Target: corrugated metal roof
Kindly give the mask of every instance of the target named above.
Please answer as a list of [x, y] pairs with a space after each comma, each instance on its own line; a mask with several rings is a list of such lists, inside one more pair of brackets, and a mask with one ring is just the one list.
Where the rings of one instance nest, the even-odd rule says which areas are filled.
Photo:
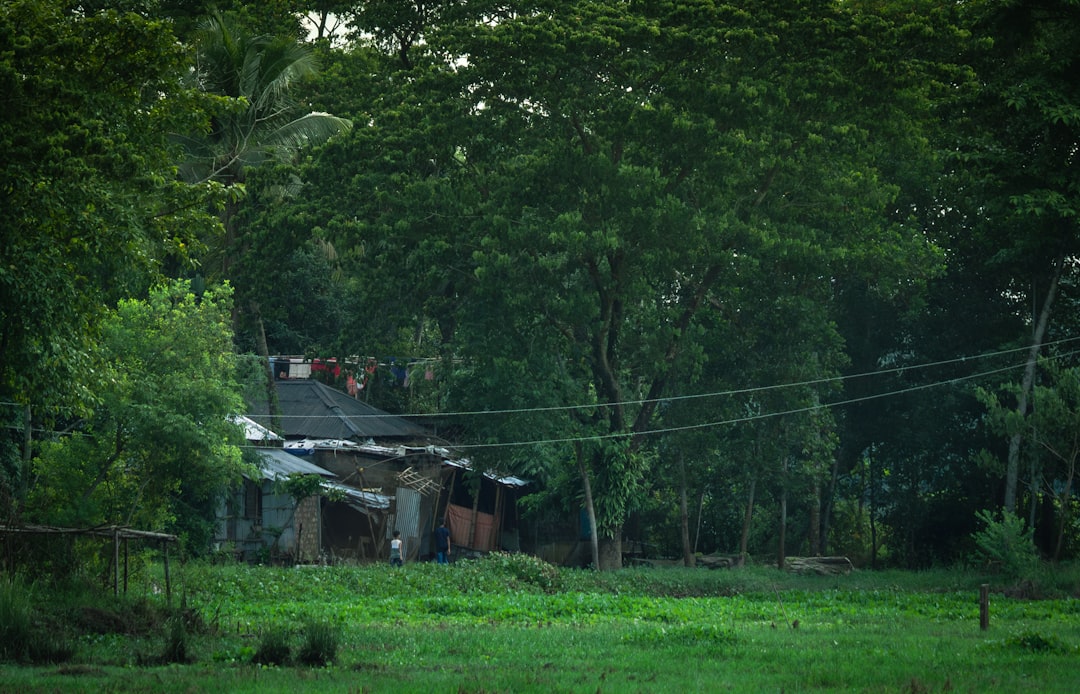
[[[286, 438], [337, 439], [359, 441], [370, 439], [411, 439], [424, 438], [429, 435], [425, 429], [400, 416], [389, 414], [315, 380], [281, 380], [275, 382], [281, 415], [280, 431]], [[251, 409], [250, 418], [261, 425], [269, 427], [271, 423], [266, 401], [250, 403]]]
[[[489, 471], [485, 471], [484, 476], [502, 485], [514, 487], [522, 487], [528, 485], [528, 481], [514, 476], [502, 475]], [[456, 467], [466, 469], [472, 469], [471, 461], [465, 459], [444, 459], [444, 463]]]
[[244, 428], [246, 440], [251, 442], [270, 441], [281, 441], [282, 438], [269, 429], [259, 424], [246, 416], [238, 415], [233, 415], [228, 417], [229, 421]]
[[323, 468], [282, 450], [269, 448], [267, 449], [258, 449], [257, 453], [260, 457], [260, 462], [263, 478], [269, 480], [275, 480], [288, 477], [292, 475], [300, 475], [315, 474], [325, 477], [333, 478], [335, 474]]
[[[372, 441], [360, 442], [336, 439], [330, 440], [301, 439], [284, 443], [284, 449], [296, 455], [310, 455], [316, 450], [354, 451], [370, 455], [375, 455], [387, 458], [402, 457], [412, 454], [427, 453], [433, 455], [440, 456], [445, 464], [464, 469], [472, 469], [471, 460], [452, 458], [448, 449], [435, 446], [412, 446], [402, 445], [394, 447], [378, 445]], [[505, 486], [516, 487], [526, 487], [530, 482], [520, 478], [491, 471], [484, 471], [485, 477]]]
[[[325, 478], [335, 478], [333, 473], [294, 455], [279, 449], [259, 449], [258, 453], [260, 457], [261, 471], [264, 479], [273, 481], [287, 478], [293, 475], [317, 474]], [[339, 491], [344, 495], [346, 503], [360, 510], [389, 510], [391, 498], [382, 494], [356, 489], [328, 479], [322, 483], [322, 487]]]
[[325, 482], [322, 486], [343, 492], [346, 498], [346, 503], [356, 508], [366, 509], [387, 510], [390, 508], [391, 497], [373, 492], [365, 491], [334, 482]]

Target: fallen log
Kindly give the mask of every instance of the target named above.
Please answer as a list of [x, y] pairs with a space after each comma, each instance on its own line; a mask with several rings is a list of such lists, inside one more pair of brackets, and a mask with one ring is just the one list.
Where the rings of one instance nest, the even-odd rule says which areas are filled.
[[706, 556], [700, 556], [696, 558], [697, 565], [710, 569], [728, 569], [737, 567], [739, 564], [739, 555], [708, 555]]
[[790, 572], [798, 574], [836, 575], [845, 575], [851, 573], [853, 566], [849, 558], [841, 556], [833, 556], [829, 557], [786, 557], [785, 562], [785, 569]]

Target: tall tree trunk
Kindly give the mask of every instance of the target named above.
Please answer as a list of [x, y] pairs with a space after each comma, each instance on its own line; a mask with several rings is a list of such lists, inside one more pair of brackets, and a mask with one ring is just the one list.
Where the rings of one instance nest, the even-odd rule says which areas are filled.
[[22, 464], [19, 478], [18, 491], [16, 497], [18, 505], [25, 504], [32, 470], [32, 408], [28, 402], [24, 407]]
[[598, 550], [599, 568], [605, 571], [618, 569], [622, 568], [622, 555], [621, 544], [622, 538], [621, 531], [614, 533], [613, 537], [606, 537], [598, 539]]
[[1077, 451], [1074, 444], [1073, 450], [1067, 463], [1068, 467], [1066, 482], [1061, 496], [1059, 525], [1057, 539], [1053, 559], [1055, 563], [1059, 561], [1063, 545], [1065, 530], [1069, 523], [1072, 494], [1072, 487], [1075, 474], [1077, 455]]
[[285, 435], [281, 428], [280, 411], [276, 388], [276, 384], [273, 364], [271, 363], [265, 331], [264, 324], [261, 317], [260, 305], [253, 301], [249, 304], [251, 313], [256, 342], [260, 358], [265, 366], [267, 375], [266, 393], [267, 401], [267, 411], [270, 416], [271, 429], [277, 433]]
[[785, 568], [786, 558], [787, 500], [788, 493], [786, 483], [782, 483], [780, 498], [780, 511], [778, 539], [777, 564], [778, 568], [782, 570]]
[[754, 504], [756, 485], [756, 476], [750, 476], [747, 498], [740, 540], [738, 562], [739, 566], [744, 566], [748, 550], [748, 544]]
[[696, 524], [693, 545], [693, 551], [695, 555], [698, 550], [701, 530], [703, 511], [704, 497], [706, 493], [706, 489], [702, 488], [699, 492], [698, 498]]
[[831, 526], [831, 518], [834, 506], [836, 488], [838, 481], [839, 462], [841, 453], [838, 449], [833, 458], [831, 472], [827, 493], [823, 503], [821, 525], [821, 532], [820, 536], [821, 546], [821, 550], [824, 556], [830, 554], [830, 547], [829, 542]]
[[1041, 494], [1041, 483], [1038, 466], [1038, 447], [1035, 447], [1032, 454], [1029, 469], [1029, 486], [1031, 497], [1031, 501], [1029, 511], [1029, 520], [1028, 527], [1034, 529], [1036, 526], [1039, 501]]
[[868, 508], [871, 536], [871, 569], [877, 570], [877, 538], [875, 498], [874, 461], [874, 456], [872, 450], [868, 454], [868, 475], [869, 479], [868, 486], [869, 499]]
[[815, 476], [813, 483], [812, 496], [809, 517], [809, 554], [812, 556], [821, 556], [821, 536], [820, 532], [822, 487], [820, 478]]
[[696, 563], [694, 553], [690, 543], [687, 491], [687, 480], [684, 456], [680, 453], [678, 456], [680, 491], [679, 499], [680, 507], [681, 535], [684, 565], [688, 567], [694, 567]]
[[585, 465], [584, 454], [580, 442], [574, 442], [575, 453], [582, 482], [587, 516], [589, 524], [591, 555], [594, 568], [600, 570], [600, 564], [598, 534], [590, 479], [587, 466]]
[[[1059, 255], [1055, 262], [1054, 271], [1034, 329], [1016, 409], [1021, 418], [1027, 415], [1028, 401], [1034, 382], [1038, 358], [1046, 331], [1064, 263], [1064, 255]], [[1023, 431], [1018, 431], [1010, 438], [1006, 471], [1005, 490], [1003, 507], [1005, 511], [1016, 513], [1016, 501], [1019, 471], [1019, 457]]]

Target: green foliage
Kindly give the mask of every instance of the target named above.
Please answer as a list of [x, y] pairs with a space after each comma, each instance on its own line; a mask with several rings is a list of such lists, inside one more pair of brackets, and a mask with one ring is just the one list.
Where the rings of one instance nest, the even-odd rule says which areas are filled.
[[301, 146], [320, 142], [351, 127], [351, 122], [325, 113], [304, 113], [289, 89], [295, 83], [313, 75], [317, 69], [314, 54], [293, 37], [256, 34], [242, 28], [231, 17], [216, 15], [205, 21], [194, 38], [198, 53], [197, 87], [205, 93], [221, 97], [219, 110], [207, 115], [206, 132], [178, 138], [187, 154], [180, 173], [186, 181], [220, 180], [227, 185], [242, 184], [246, 178], [246, 170], [272, 161], [285, 161]]
[[292, 475], [286, 478], [275, 481], [274, 486], [277, 491], [290, 495], [294, 501], [298, 503], [321, 492], [323, 479], [320, 475], [310, 474], [306, 475]]
[[0, 662], [9, 661], [38, 664], [57, 663], [69, 660], [73, 654], [74, 649], [62, 632], [55, 631], [38, 623], [38, 615], [35, 607], [39, 592], [19, 575], [0, 575]]
[[561, 577], [558, 568], [532, 555], [521, 553], [511, 553], [499, 552], [490, 554], [482, 560], [482, 566], [480, 570], [486, 573], [492, 571], [504, 573], [516, 584], [524, 584], [531, 587], [536, 587], [546, 592], [553, 592], [562, 588]]
[[291, 653], [291, 635], [289, 629], [279, 626], [272, 626], [261, 633], [258, 647], [252, 658], [253, 663], [263, 665], [284, 665], [288, 663]]
[[166, 627], [165, 642], [160, 657], [160, 662], [166, 664], [185, 664], [194, 662], [195, 658], [192, 648], [191, 636], [185, 619], [182, 614], [176, 614], [167, 621]]
[[1028, 631], [1017, 635], [1009, 637], [1006, 641], [1006, 645], [1029, 653], [1066, 653], [1073, 649], [1068, 648], [1057, 635], [1044, 635], [1036, 632]]
[[5, 357], [0, 365], [0, 401], [33, 404], [36, 424], [51, 424], [83, 413], [101, 383], [92, 356], [106, 308], [122, 297], [142, 292], [164, 267], [183, 267], [193, 246], [217, 226], [208, 210], [215, 194], [210, 188], [177, 182], [166, 133], [189, 122], [190, 94], [180, 85], [185, 69], [184, 52], [165, 21], [132, 12], [85, 8], [77, 11], [59, 0], [13, 0], [0, 8], [0, 91], [8, 99], [0, 128], [0, 221], [0, 339]]
[[303, 631], [303, 641], [297, 653], [298, 662], [305, 665], [319, 667], [332, 664], [336, 660], [341, 638], [340, 627], [330, 622], [313, 619], [305, 620]]
[[1033, 529], [1025, 527], [1025, 521], [1011, 512], [1003, 511], [999, 520], [991, 511], [983, 510], [976, 515], [985, 526], [974, 534], [973, 538], [983, 558], [1010, 578], [1027, 578], [1038, 563], [1038, 556], [1033, 540]]
[[106, 375], [93, 414], [77, 423], [77, 434], [46, 442], [35, 462], [36, 483], [30, 493], [33, 502], [30, 516], [41, 522], [59, 525], [119, 524], [182, 533], [186, 549], [201, 551], [207, 548], [218, 498], [241, 474], [240, 430], [226, 418], [241, 410], [230, 331], [230, 293], [226, 287], [194, 295], [186, 281], [156, 288], [147, 300], [124, 300], [105, 322], [103, 338], [96, 353], [98, 368]]

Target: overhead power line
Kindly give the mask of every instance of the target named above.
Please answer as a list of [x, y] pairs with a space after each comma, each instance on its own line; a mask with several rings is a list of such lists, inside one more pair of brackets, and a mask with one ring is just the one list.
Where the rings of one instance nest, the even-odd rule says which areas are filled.
[[626, 438], [633, 436], [645, 436], [726, 426], [772, 418], [816, 411], [883, 398], [939, 387], [1008, 371], [1022, 367], [1023, 363], [954, 378], [881, 393], [780, 411], [761, 413], [735, 418], [702, 423], [661, 428], [640, 432], [618, 432], [614, 433], [538, 440], [469, 444], [453, 444], [453, 449], [473, 449], [539, 445]]
[[[601, 403], [445, 412], [426, 414], [400, 414], [392, 415], [388, 413], [359, 415], [347, 415], [348, 419], [388, 418], [439, 418], [570, 411], [629, 405], [639, 405], [734, 396], [833, 383], [841, 383], [857, 379], [874, 377], [971, 362], [1030, 351], [1030, 346], [972, 356], [965, 356], [921, 364], [899, 366], [856, 374], [823, 377], [804, 381], [694, 394], [670, 396], [651, 399], [625, 400], [618, 403]], [[341, 419], [337, 416], [277, 415], [283, 419], [309, 419], [316, 418]], [[985, 376], [1023, 366], [1023, 363], [966, 377], [971, 378]], [[1063, 344], [1080, 340], [1080, 336], [1046, 343], [1043, 347]], [[1052, 357], [1058, 359], [1074, 355], [1076, 351]]]
[[[531, 440], [451, 445], [458, 450], [556, 444], [654, 435], [727, 426], [778, 417], [817, 411], [915, 392], [973, 380], [1022, 368], [1026, 360], [1010, 365], [884, 392], [779, 411], [759, 413], [746, 416], [700, 423], [660, 428], [642, 432], [626, 432]], [[619, 404], [628, 405], [724, 397], [847, 381], [977, 361], [1029, 351], [1030, 346], [972, 356], [967, 356], [915, 365], [908, 365], [844, 376], [825, 377], [803, 381], [697, 394], [628, 401]], [[612, 406], [612, 403], [593, 403], [585, 405], [576, 405], [399, 415], [383, 414], [361, 415], [347, 415], [348, 419], [399, 417], [425, 417], [484, 416], [504, 414], [520, 414], [587, 409]], [[282, 418], [323, 419], [340, 419], [340, 416], [281, 415]], [[1059, 345], [1080, 340], [1080, 336], [1047, 343], [1043, 346]], [[1077, 355], [1080, 349], [1049, 357], [1055, 360]], [[23, 407], [20, 403], [0, 402], [0, 405]], [[34, 429], [43, 433], [72, 433], [68, 432], [46, 432]], [[13, 425], [0, 428], [20, 428]]]

